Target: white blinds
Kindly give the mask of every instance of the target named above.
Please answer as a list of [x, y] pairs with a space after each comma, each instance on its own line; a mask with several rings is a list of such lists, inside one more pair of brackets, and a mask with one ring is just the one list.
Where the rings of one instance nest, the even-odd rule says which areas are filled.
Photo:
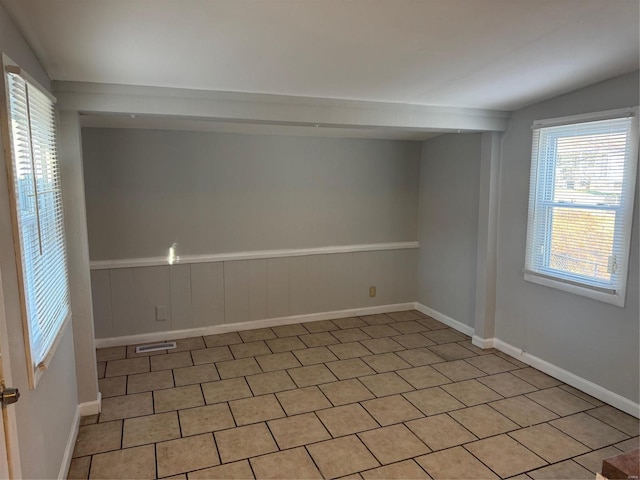
[[635, 123], [629, 113], [624, 117], [545, 127], [534, 127], [527, 244], [525, 272], [617, 296], [626, 278], [626, 263], [628, 255], [628, 233], [630, 229], [633, 204], [633, 184], [635, 177], [634, 141], [637, 137], [633, 130]]
[[15, 200], [17, 212], [17, 227], [19, 235], [22, 283], [28, 330], [32, 369], [43, 369], [45, 361], [69, 312], [69, 293], [59, 168], [57, 153], [54, 105], [48, 96], [18, 74], [8, 72], [7, 77], [13, 160], [12, 168]]

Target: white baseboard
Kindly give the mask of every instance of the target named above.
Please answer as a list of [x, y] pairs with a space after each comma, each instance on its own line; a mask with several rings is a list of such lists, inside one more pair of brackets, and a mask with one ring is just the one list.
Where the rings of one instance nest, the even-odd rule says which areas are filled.
[[472, 335], [472, 344], [480, 348], [484, 349], [493, 348], [495, 344], [496, 339], [495, 338], [491, 338], [485, 339], [480, 337], [476, 335]]
[[637, 418], [640, 418], [640, 404], [634, 402], [616, 393], [546, 361], [498, 339], [493, 339], [495, 348], [535, 368], [604, 402]]
[[101, 410], [101, 393], [98, 391], [98, 398], [94, 401], [81, 403], [77, 406], [72, 423], [69, 434], [58, 476], [58, 480], [65, 480], [67, 479], [71, 462], [79, 430], [81, 417], [98, 414]]
[[465, 324], [421, 304], [416, 302], [415, 309], [467, 335], [472, 336], [472, 343], [480, 348], [495, 348], [533, 367], [606, 403], [635, 417], [640, 419], [640, 405], [620, 395], [575, 374], [522, 350], [495, 337], [485, 339], [474, 334], [474, 329]]
[[475, 331], [474, 328], [469, 326], [446, 315], [422, 304], [416, 302], [415, 309], [451, 327], [464, 334], [469, 336], [473, 336]]
[[69, 433], [62, 461], [58, 475], [58, 480], [63, 480], [67, 479], [70, 466], [74, 450], [79, 429], [80, 419], [81, 415], [79, 405], [75, 413]]
[[[316, 321], [415, 309], [439, 321], [464, 334], [472, 337], [472, 343], [481, 348], [495, 348], [551, 376], [631, 415], [640, 418], [640, 405], [622, 396], [522, 350], [497, 338], [485, 339], [475, 335], [473, 328], [444, 314], [417, 302], [377, 306], [275, 318], [173, 331], [156, 332], [126, 336], [96, 339], [96, 347], [101, 348], [170, 340], [238, 331]], [[100, 399], [80, 405], [84, 416], [100, 413]]]
[[[493, 347], [500, 351], [509, 355], [516, 359], [521, 361], [527, 363], [524, 357], [524, 351], [520, 348], [516, 347], [501, 340], [494, 337], [493, 342]], [[533, 357], [533, 356], [529, 354], [529, 357]]]
[[239, 331], [308, 322], [382, 313], [410, 310], [417, 306], [413, 301], [408, 303], [384, 305], [326, 312], [258, 320], [230, 324], [226, 324], [189, 329], [148, 333], [124, 336], [96, 339], [96, 348], [102, 348], [162, 341]]
[[81, 417], [100, 414], [101, 410], [101, 394], [102, 393], [98, 392], [98, 398], [93, 401], [80, 403], [78, 407]]

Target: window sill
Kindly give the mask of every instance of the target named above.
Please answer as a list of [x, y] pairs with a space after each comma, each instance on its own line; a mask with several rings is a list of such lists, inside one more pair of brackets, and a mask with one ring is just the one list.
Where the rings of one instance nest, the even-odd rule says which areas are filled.
[[559, 280], [555, 280], [545, 277], [538, 276], [530, 273], [524, 273], [524, 280], [533, 283], [545, 286], [578, 295], [590, 298], [599, 301], [620, 307], [624, 307], [625, 303], [625, 292], [623, 291], [613, 294], [595, 290], [586, 287], [582, 287], [577, 285], [565, 283]]
[[30, 390], [34, 390], [50, 365], [61, 341], [71, 323], [71, 313], [69, 309], [66, 317], [59, 330], [53, 343], [46, 356], [39, 366], [36, 366], [30, 379]]

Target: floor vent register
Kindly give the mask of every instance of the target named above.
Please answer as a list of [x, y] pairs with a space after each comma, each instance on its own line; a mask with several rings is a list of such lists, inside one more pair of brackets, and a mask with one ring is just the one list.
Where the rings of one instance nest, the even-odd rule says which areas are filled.
[[161, 342], [163, 343], [158, 343], [140, 346], [136, 346], [136, 354], [153, 352], [156, 351], [174, 349], [176, 348], [176, 342]]

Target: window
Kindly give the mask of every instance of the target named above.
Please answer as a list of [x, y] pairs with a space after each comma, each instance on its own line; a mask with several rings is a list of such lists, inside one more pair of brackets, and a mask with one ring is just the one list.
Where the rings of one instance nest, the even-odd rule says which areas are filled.
[[68, 279], [59, 166], [57, 154], [54, 99], [17, 67], [8, 64], [5, 68], [5, 81], [7, 97], [8, 135], [10, 141], [9, 184], [13, 186], [12, 197], [14, 228], [23, 319], [25, 327], [25, 343], [29, 364], [30, 383], [33, 389], [50, 361], [66, 321], [70, 316]]
[[533, 124], [533, 141], [525, 272], [526, 280], [597, 299], [620, 306], [624, 305], [637, 157], [638, 136], [637, 109], [626, 109], [595, 114], [538, 121]]

